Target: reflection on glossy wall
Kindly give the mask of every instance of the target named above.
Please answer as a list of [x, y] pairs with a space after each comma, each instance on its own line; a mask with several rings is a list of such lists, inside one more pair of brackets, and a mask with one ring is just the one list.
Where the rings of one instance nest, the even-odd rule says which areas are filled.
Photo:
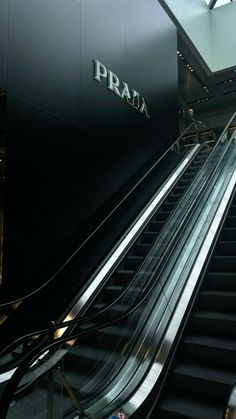
[[[48, 266], [71, 240], [79, 236], [80, 232], [96, 215], [103, 208], [104, 215], [111, 209], [117, 192], [127, 193], [127, 181], [135, 182], [149, 159], [161, 155], [175, 137], [177, 130], [177, 80], [176, 29], [156, 0], [67, 0], [20, 0], [11, 0], [8, 63], [9, 91], [9, 135], [7, 147], [7, 166], [8, 195], [6, 223], [5, 258], [6, 292], [16, 292], [19, 287], [25, 292], [34, 288], [36, 283], [44, 282]], [[122, 81], [145, 98], [150, 118], [127, 103], [107, 88], [107, 81], [104, 77], [100, 84], [94, 78], [94, 59], [99, 61]]]
[[8, 33], [8, 22], [9, 14], [8, 16], [9, 8], [9, 0], [1, 0], [0, 3], [0, 89], [5, 90], [7, 89], [7, 53]]

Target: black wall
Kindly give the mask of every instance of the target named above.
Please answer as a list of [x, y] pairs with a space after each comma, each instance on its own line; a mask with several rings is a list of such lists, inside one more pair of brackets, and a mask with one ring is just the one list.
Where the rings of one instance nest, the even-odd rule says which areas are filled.
[[[10, 11], [8, 71], [9, 82], [8, 95], [8, 136], [6, 161], [7, 195], [5, 226], [5, 252], [4, 283], [6, 293], [26, 292], [34, 288], [37, 280], [43, 282], [47, 279], [40, 274], [66, 244], [95, 219], [98, 212], [100, 218], [115, 204], [117, 190], [122, 195], [126, 190], [127, 180], [131, 185], [142, 171], [142, 167], [153, 155], [160, 156], [175, 138], [177, 130], [177, 86], [176, 29], [156, 0], [12, 0]], [[106, 89], [105, 81], [98, 83], [93, 78], [93, 59], [97, 59], [122, 80], [145, 97], [148, 108], [150, 119]]]
[[9, 0], [1, 0], [0, 3], [0, 89], [2, 89], [6, 90], [7, 88], [7, 52], [8, 32], [8, 22], [9, 14], [8, 16], [9, 8]]

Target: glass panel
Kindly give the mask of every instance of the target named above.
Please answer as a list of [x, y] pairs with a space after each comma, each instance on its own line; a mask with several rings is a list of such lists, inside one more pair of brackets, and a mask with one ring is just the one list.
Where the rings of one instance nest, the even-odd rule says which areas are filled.
[[[217, 0], [214, 6], [214, 8], [218, 8], [216, 7], [222, 6], [226, 4], [235, 1], [233, 0]], [[209, 5], [210, 5], [211, 0], [205, 0], [206, 4]]]
[[217, 1], [214, 7], [216, 8], [220, 6], [222, 6], [228, 3], [232, 2], [232, 0], [217, 0]]

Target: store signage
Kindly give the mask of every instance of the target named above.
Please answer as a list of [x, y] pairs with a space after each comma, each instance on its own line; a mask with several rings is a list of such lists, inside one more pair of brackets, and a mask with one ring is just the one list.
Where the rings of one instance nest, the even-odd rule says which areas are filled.
[[146, 116], [148, 118], [150, 118], [145, 100], [136, 90], [130, 88], [126, 82], [120, 81], [117, 75], [111, 71], [106, 68], [105, 65], [96, 59], [94, 62], [94, 80], [100, 83], [105, 79], [106, 81], [106, 88], [122, 99], [127, 101], [126, 102], [130, 105]]

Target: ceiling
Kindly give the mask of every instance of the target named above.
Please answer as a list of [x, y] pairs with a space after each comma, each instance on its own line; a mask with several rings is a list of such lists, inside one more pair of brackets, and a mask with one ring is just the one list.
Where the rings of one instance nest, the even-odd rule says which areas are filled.
[[180, 107], [190, 107], [194, 109], [196, 115], [198, 115], [202, 118], [211, 118], [213, 114], [217, 116], [218, 123], [220, 124], [224, 123], [233, 112], [236, 111], [236, 69], [227, 69], [227, 70], [215, 73], [211, 73], [200, 56], [191, 43], [180, 35], [178, 35], [178, 52], [179, 84], [179, 99]]

